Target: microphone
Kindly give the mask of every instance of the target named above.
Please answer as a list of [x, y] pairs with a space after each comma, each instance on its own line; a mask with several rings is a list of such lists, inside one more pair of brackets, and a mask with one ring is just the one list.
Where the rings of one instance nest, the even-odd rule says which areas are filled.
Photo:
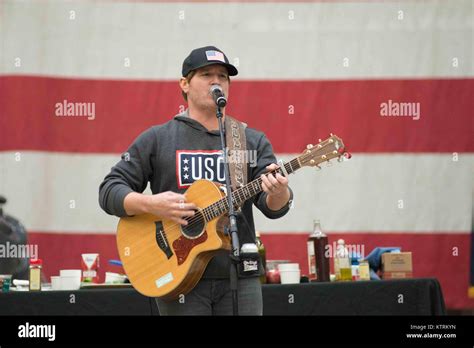
[[224, 93], [222, 89], [219, 85], [215, 84], [213, 84], [210, 89], [210, 92], [209, 92], [213, 98], [217, 106], [221, 107], [225, 107], [227, 103], [227, 100]]

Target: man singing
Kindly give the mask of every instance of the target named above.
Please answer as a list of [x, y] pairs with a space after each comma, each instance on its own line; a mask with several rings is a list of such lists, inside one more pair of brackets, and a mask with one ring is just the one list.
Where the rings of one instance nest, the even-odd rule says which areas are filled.
[[[99, 202], [104, 212], [121, 217], [149, 213], [183, 225], [187, 224], [186, 218], [193, 217], [196, 206], [191, 202], [187, 202], [184, 192], [196, 179], [207, 179], [225, 184], [223, 161], [219, 159], [222, 155], [218, 121], [216, 117], [216, 104], [210, 92], [211, 85], [219, 85], [227, 98], [229, 94], [230, 77], [239, 73], [221, 50], [212, 46], [193, 49], [182, 65], [182, 77], [179, 82], [183, 97], [188, 102], [188, 108], [164, 124], [154, 126], [142, 133], [129, 147], [125, 157], [114, 166], [101, 184], [99, 191]], [[240, 242], [255, 242], [255, 230], [252, 209], [252, 203], [268, 218], [274, 219], [284, 216], [288, 211], [293, 196], [287, 178], [279, 174], [275, 176], [265, 173], [277, 167], [271, 144], [263, 133], [245, 126], [246, 151], [258, 154], [255, 163], [247, 163], [247, 182], [261, 177], [263, 191], [243, 204], [238, 225]], [[161, 315], [232, 315], [232, 298], [229, 279], [230, 260], [228, 251], [221, 250], [209, 263], [201, 279], [190, 293], [185, 295], [184, 301], [155, 299]], [[262, 315], [262, 294], [259, 276], [239, 278], [238, 287], [239, 315]], [[153, 195], [142, 194], [149, 181]], [[225, 119], [225, 107], [222, 111]]]

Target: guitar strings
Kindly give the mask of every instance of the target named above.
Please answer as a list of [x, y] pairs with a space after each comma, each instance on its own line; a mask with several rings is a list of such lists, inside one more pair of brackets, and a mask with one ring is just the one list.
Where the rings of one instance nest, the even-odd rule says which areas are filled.
[[[169, 226], [166, 234], [172, 236], [174, 235], [173, 230], [176, 231], [176, 227], [178, 227], [177, 231], [179, 236], [181, 233], [181, 228], [185, 228], [193, 226], [199, 223], [203, 223], [208, 222], [214, 220], [214, 219], [207, 221], [205, 218], [205, 212], [199, 211], [200, 213], [195, 215], [189, 219], [183, 218], [189, 223], [186, 225], [182, 225], [178, 223], [174, 223]], [[260, 192], [262, 190], [261, 185], [262, 181], [260, 177], [259, 177], [248, 184], [258, 183]], [[304, 154], [300, 156], [301, 159], [306, 160], [310, 157], [315, 155], [308, 154]], [[227, 204], [227, 200], [223, 200], [222, 198], [218, 201], [213, 203], [221, 202], [227, 210], [226, 202]], [[279, 172], [282, 170], [279, 168], [269, 172], [272, 174], [276, 174], [277, 170]], [[240, 188], [235, 191], [230, 194], [237, 194]], [[296, 160], [296, 158], [286, 163], [290, 163]], [[208, 207], [204, 208], [205, 209]]]
[[[176, 239], [182, 236], [181, 227], [187, 227], [195, 225], [197, 223], [202, 223], [209, 222], [215, 219], [208, 220], [203, 221], [204, 213], [201, 213], [194, 216], [188, 220], [188, 225], [184, 226], [180, 224], [176, 223], [171, 224], [164, 233], [165, 237], [169, 237], [173, 239]], [[294, 171], [293, 167], [297, 165], [300, 167], [300, 162], [299, 164], [296, 158], [288, 162], [290, 166], [291, 172], [295, 172]], [[305, 161], [310, 157], [310, 154], [304, 154], [299, 157]], [[257, 179], [248, 184], [258, 183], [256, 184], [261, 185], [261, 178], [257, 178]], [[221, 199], [219, 201], [212, 203], [214, 204], [222, 201], [222, 204], [225, 204], [227, 201]], [[279, 168], [270, 172], [270, 173], [274, 174], [281, 169]], [[153, 244], [149, 244], [146, 248], [154, 246]], [[231, 193], [236, 194], [239, 189]], [[261, 191], [261, 186], [259, 187], [260, 191]], [[295, 161], [296, 163], [290, 164]]]
[[[178, 227], [178, 235], [181, 234], [181, 228], [191, 227], [199, 223], [204, 223], [205, 221], [209, 222], [215, 219], [207, 220], [205, 214], [202, 209], [200, 213], [193, 216], [189, 219], [184, 218], [189, 223], [186, 225], [182, 225], [178, 223], [173, 223], [169, 228], [168, 234], [172, 235], [172, 230]], [[262, 189], [261, 185], [263, 180], [260, 177], [248, 183], [253, 185], [255, 182], [258, 186], [260, 192]], [[305, 162], [309, 157], [313, 157], [317, 154], [313, 154], [307, 153], [309, 154], [304, 154], [299, 157]], [[228, 209], [226, 205], [227, 201], [222, 198], [218, 201], [213, 203], [214, 204], [216, 203], [224, 205], [224, 208]], [[230, 194], [234, 196], [233, 199], [234, 201], [235, 196], [239, 194], [239, 190], [243, 188], [239, 188]], [[281, 168], [276, 168], [269, 173], [276, 174], [277, 172], [281, 172]], [[292, 168], [291, 162], [297, 160], [296, 158], [286, 163], [285, 162], [285, 166], [289, 163], [291, 168]], [[323, 147], [317, 150], [316, 153], [324, 149], [324, 145]], [[217, 203], [221, 201], [223, 203]], [[209, 207], [203, 208], [205, 209]]]
[[[188, 225], [183, 226], [180, 224], [175, 223], [170, 226], [169, 228], [179, 227], [178, 233], [181, 233], [180, 229], [184, 227], [184, 228], [192, 226], [196, 224], [197, 223], [202, 223], [203, 221], [202, 217], [206, 214], [202, 213], [191, 217], [188, 221]], [[261, 185], [262, 181], [260, 177], [256, 179], [249, 183], [253, 185], [256, 182], [259, 187], [259, 191], [261, 191]], [[269, 172], [272, 174], [276, 174], [277, 172], [281, 172], [281, 168], [279, 168]], [[304, 154], [300, 157], [305, 160], [311, 155], [308, 154]], [[234, 194], [238, 194], [239, 189], [231, 193]], [[297, 159], [292, 159], [294, 160], [289, 161], [291, 167], [292, 167], [291, 162], [295, 161]], [[222, 204], [226, 204], [227, 203], [226, 199]], [[223, 207], [227, 208], [227, 205]], [[217, 203], [216, 201], [214, 204]], [[209, 220], [212, 221], [213, 219]], [[167, 231], [170, 232], [172, 231]]]
[[[203, 218], [204, 216], [205, 218], [205, 213], [201, 211], [200, 210], [200, 214], [197, 214], [189, 219], [189, 220], [185, 218], [186, 221], [188, 221], [188, 225], [183, 225], [176, 223], [172, 224], [169, 228], [168, 232], [171, 236], [171, 229], [178, 227], [178, 234], [182, 233], [179, 229], [193, 226], [199, 223], [204, 223]], [[260, 193], [261, 191], [261, 185], [262, 181], [260, 177], [259, 177], [248, 184], [248, 185], [256, 183], [259, 188]], [[228, 203], [227, 205], [227, 200], [222, 200], [223, 198], [222, 197], [219, 201], [212, 203], [215, 204], [222, 201], [223, 202], [218, 205], [222, 204], [227, 210]], [[231, 193], [235, 196], [239, 194], [238, 191], [241, 190], [240, 188]], [[272, 174], [276, 174], [277, 171], [280, 171], [280, 167], [270, 172]], [[208, 222], [213, 220], [215, 219], [212, 219], [208, 221], [204, 218], [204, 220]]]
[[[174, 236], [173, 230], [181, 234], [181, 228], [185, 228], [193, 226], [199, 223], [203, 223], [208, 222], [214, 220], [214, 219], [209, 220], [205, 219], [205, 214], [203, 211], [199, 211], [199, 213], [189, 219], [185, 219], [188, 223], [188, 225], [182, 225], [178, 223], [174, 223], [168, 227], [167, 235]], [[259, 190], [261, 190], [261, 178], [259, 177], [248, 184], [258, 183], [259, 187]], [[214, 204], [218, 202], [223, 202], [218, 204], [218, 205], [222, 204], [227, 210], [227, 201], [221, 198], [219, 201], [212, 203]], [[231, 193], [235, 196], [239, 189]], [[271, 172], [273, 175], [278, 169]], [[176, 227], [179, 229], [176, 231]]]
[[[189, 224], [183, 227], [186, 227], [190, 226], [196, 223], [202, 223], [202, 216], [206, 217], [204, 212], [198, 215], [200, 216], [195, 215], [189, 219], [185, 219]], [[262, 182], [260, 177], [245, 185], [247, 186], [257, 184], [259, 192], [263, 191], [262, 190], [261, 186]], [[298, 163], [296, 158], [291, 160], [285, 164], [285, 167], [288, 163], [293, 172], [293, 167]], [[219, 201], [212, 203], [214, 204], [223, 201], [217, 205], [224, 205], [224, 208], [228, 209], [227, 199], [223, 200], [223, 197]], [[235, 196], [239, 196], [242, 189], [244, 188], [240, 188], [231, 193]], [[278, 168], [268, 173], [275, 174], [279, 171], [281, 175], [281, 168]], [[303, 159], [307, 159], [309, 156], [309, 154], [304, 154], [300, 157]], [[205, 219], [207, 221], [212, 221], [213, 219], [209, 220]], [[175, 225], [182, 226], [179, 224], [173, 224]], [[293, 165], [290, 163], [295, 162]], [[209, 206], [205, 208], [206, 210]]]
[[[202, 210], [198, 211], [198, 214], [196, 214], [192, 217], [188, 219], [184, 218], [187, 222], [188, 220], [188, 225], [183, 225], [176, 223], [172, 224], [169, 228], [170, 229], [175, 227], [179, 227], [179, 229], [193, 226], [199, 223], [202, 223], [211, 221], [215, 219], [216, 218], [209, 220], [206, 219], [206, 215], [204, 211], [204, 209], [209, 208], [207, 207]], [[220, 200], [213, 203], [214, 204], [218, 203], [217, 204], [217, 206], [221, 206], [226, 209], [227, 209], [228, 203], [227, 205], [227, 200], [222, 200], [222, 197]], [[250, 183], [256, 183], [261, 186], [261, 178], [259, 178], [255, 180]], [[232, 192], [232, 194], [234, 197], [238, 195], [237, 189], [236, 191]], [[258, 189], [261, 190], [261, 187]], [[177, 232], [181, 233], [180, 231]]]

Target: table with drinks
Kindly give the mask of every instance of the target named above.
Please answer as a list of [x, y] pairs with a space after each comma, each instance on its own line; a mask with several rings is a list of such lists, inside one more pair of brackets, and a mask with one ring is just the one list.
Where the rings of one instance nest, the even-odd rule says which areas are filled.
[[[343, 240], [338, 241], [335, 255], [328, 257], [325, 253], [328, 244], [327, 237], [321, 230], [319, 221], [314, 221], [314, 229], [308, 238], [307, 248], [309, 275], [301, 275], [299, 264], [284, 260], [266, 260], [266, 251], [259, 234], [256, 235], [256, 245], [265, 270], [261, 277], [264, 315], [441, 315], [446, 313], [442, 292], [439, 282], [433, 278], [417, 279], [412, 277], [411, 253], [386, 253], [381, 256], [383, 274], [388, 277], [381, 280], [370, 280], [369, 267], [368, 263], [357, 255], [349, 255]], [[31, 260], [29, 280], [14, 280], [12, 285], [11, 275], [0, 275], [0, 315], [159, 315], [155, 301], [138, 293], [127, 280], [125, 275], [106, 271], [104, 283], [100, 283], [98, 275], [99, 254], [82, 254], [81, 265], [82, 269], [74, 270], [61, 270], [59, 275], [51, 277], [51, 282], [42, 284], [41, 277], [42, 260]], [[335, 274], [330, 274], [329, 259], [333, 259]], [[109, 263], [121, 265], [119, 260], [109, 260]]]
[[[437, 279], [401, 279], [362, 281], [316, 281], [300, 282], [299, 269], [295, 269], [296, 264], [283, 261], [269, 261], [267, 276], [261, 279], [267, 283], [262, 285], [264, 315], [441, 315], [446, 313], [441, 288]], [[62, 270], [59, 276], [50, 277], [54, 283], [39, 283], [38, 271], [42, 262], [32, 261], [31, 282], [26, 281], [16, 282], [16, 286], [11, 286], [11, 276], [6, 276], [0, 279], [2, 291], [0, 295], [0, 315], [159, 315], [155, 301], [138, 293], [130, 284], [125, 282], [125, 276], [107, 272], [104, 283], [98, 282], [96, 271], [91, 272], [87, 264], [84, 270]], [[282, 274], [270, 271], [277, 270]]]

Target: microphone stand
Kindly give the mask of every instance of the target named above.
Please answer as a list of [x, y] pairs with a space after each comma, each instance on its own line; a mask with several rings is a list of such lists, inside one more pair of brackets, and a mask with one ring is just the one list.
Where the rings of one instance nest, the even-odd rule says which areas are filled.
[[216, 117], [218, 119], [221, 143], [224, 157], [224, 165], [227, 195], [227, 201], [229, 208], [228, 212], [230, 225], [227, 229], [230, 235], [232, 248], [229, 256], [231, 260], [230, 273], [230, 288], [232, 293], [233, 315], [238, 315], [238, 265], [240, 261], [240, 250], [237, 226], [237, 218], [232, 199], [232, 192], [230, 180], [230, 173], [227, 152], [227, 148], [225, 144], [225, 129], [222, 120], [223, 115], [222, 114], [221, 107], [217, 105]]

